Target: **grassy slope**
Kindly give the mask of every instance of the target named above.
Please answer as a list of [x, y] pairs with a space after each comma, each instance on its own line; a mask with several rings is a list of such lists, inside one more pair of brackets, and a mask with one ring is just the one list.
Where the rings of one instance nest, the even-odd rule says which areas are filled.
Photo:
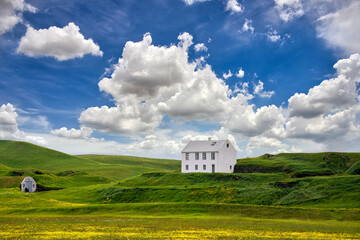
[[88, 160], [95, 161], [103, 165], [96, 168], [91, 169], [87, 169], [88, 172], [99, 175], [109, 177], [115, 180], [123, 180], [133, 176], [139, 175], [145, 172], [164, 171], [179, 171], [180, 167], [180, 161], [173, 160], [157, 159], [126, 156], [97, 155], [79, 155], [80, 158]]
[[111, 156], [93, 155], [73, 156], [49, 149], [24, 142], [0, 140], [0, 188], [18, 187], [24, 176], [32, 176], [38, 184], [46, 187], [61, 188], [77, 187], [97, 184], [101, 184], [124, 179], [144, 173], [156, 170], [165, 171], [173, 171], [180, 168], [180, 161], [123, 156]]
[[285, 153], [274, 155], [274, 156], [266, 154], [260, 157], [239, 159], [235, 168], [235, 172], [283, 172], [287, 173], [291, 176], [295, 177], [303, 175], [307, 176], [316, 175], [324, 175], [341, 174], [349, 170], [349, 174], [355, 172], [357, 168], [360, 168], [360, 153], [330, 153], [326, 152], [324, 153]]
[[50, 198], [65, 202], [97, 204], [102, 203], [136, 203], [175, 202], [229, 203], [267, 205], [298, 206], [306, 207], [311, 206], [325, 208], [360, 208], [360, 176], [350, 176], [311, 177], [296, 179], [288, 179], [285, 175], [279, 174], [262, 174], [256, 173], [248, 174], [188, 174], [166, 173], [148, 173], [118, 183], [89, 186], [78, 188], [71, 188], [59, 191], [55, 191], [40, 193], [44, 198]]
[[94, 161], [90, 160], [86, 160], [73, 156], [49, 149], [28, 143], [24, 142], [13, 141], [5, 140], [0, 140], [0, 158], [2, 164], [15, 169], [29, 169], [50, 170], [57, 171], [73, 169], [79, 169], [99, 167], [101, 165]]

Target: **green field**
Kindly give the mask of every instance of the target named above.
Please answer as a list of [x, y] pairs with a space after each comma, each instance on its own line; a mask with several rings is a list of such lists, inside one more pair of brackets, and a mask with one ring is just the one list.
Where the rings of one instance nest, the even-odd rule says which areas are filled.
[[[256, 158], [239, 159], [234, 174], [206, 174], [200, 173], [180, 174], [180, 160], [155, 159], [125, 156], [88, 155], [73, 156], [23, 142], [0, 141], [0, 239], [190, 239], [353, 239], [360, 239], [360, 153], [302, 153], [272, 155], [266, 154]], [[24, 193], [20, 191], [19, 185], [24, 176], [32, 176], [38, 184], [40, 192], [34, 193]]]

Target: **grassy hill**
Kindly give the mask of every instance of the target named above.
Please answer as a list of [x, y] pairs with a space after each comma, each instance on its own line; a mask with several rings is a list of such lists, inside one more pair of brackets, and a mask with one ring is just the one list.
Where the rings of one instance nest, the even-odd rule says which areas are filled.
[[293, 178], [313, 176], [321, 176], [339, 174], [360, 174], [360, 153], [344, 153], [326, 152], [324, 153], [283, 153], [275, 155], [266, 154], [259, 157], [251, 158], [239, 159], [234, 169], [234, 172], [241, 173], [251, 173], [258, 172], [262, 173], [277, 172], [287, 173]]
[[61, 201], [77, 203], [143, 203], [166, 202], [191, 202], [268, 205], [281, 206], [309, 206], [325, 208], [360, 208], [360, 176], [347, 175], [341, 176], [326, 176], [301, 178], [297, 179], [290, 179], [285, 175], [268, 173], [264, 174], [258, 173], [222, 174], [209, 174], [193, 173], [189, 174], [171, 173], [145, 173], [140, 176], [133, 177], [115, 184], [108, 184], [67, 189], [59, 191], [42, 193], [48, 198], [48, 197]]
[[180, 172], [180, 166], [181, 162], [176, 160], [159, 159], [136, 157], [129, 156], [109, 155], [81, 155], [77, 157], [84, 159], [97, 162], [102, 165], [95, 168], [87, 168], [86, 171], [90, 173], [109, 177], [115, 180], [121, 180], [147, 172], [162, 171], [175, 171]]
[[[238, 159], [234, 174], [210, 173], [180, 174], [180, 161], [126, 156], [86, 155], [73, 156], [23, 142], [0, 141], [0, 233], [4, 238], [28, 239], [42, 237], [46, 239], [59, 238], [79, 236], [83, 237], [86, 232], [90, 238], [108, 239], [143, 238], [143, 232], [156, 239], [163, 237], [165, 231], [171, 239], [177, 230], [179, 238], [197, 233], [196, 238], [208, 238], [233, 239], [242, 236], [247, 239], [296, 239], [360, 239], [359, 229], [360, 211], [360, 153], [330, 153], [265, 155], [254, 158]], [[22, 193], [18, 186], [24, 176], [31, 176], [37, 181], [39, 189], [48, 190], [35, 193]], [[58, 232], [59, 226], [64, 230]]]
[[101, 203], [105, 202], [118, 203], [165, 202], [190, 202], [225, 203], [298, 206], [339, 207], [360, 207], [360, 178], [359, 174], [360, 160], [360, 153], [293, 153], [273, 155], [266, 154], [260, 157], [239, 159], [234, 174], [203, 174], [199, 173], [185, 174], [180, 173], [180, 161], [123, 156], [91, 155], [72, 156], [28, 143], [9, 141], [0, 141], [0, 187], [17, 187], [23, 176], [28, 175], [33, 177], [39, 185], [41, 190], [62, 189], [64, 190], [41, 193], [44, 197], [72, 203]]
[[4, 140], [0, 140], [0, 158], [1, 164], [11, 168], [18, 169], [25, 169], [29, 168], [43, 170], [50, 170], [57, 171], [73, 169], [75, 170], [80, 169], [88, 168], [92, 168], [100, 166], [100, 164], [94, 161], [86, 160], [60, 152], [25, 142]]
[[43, 197], [71, 203], [103, 203], [180, 202], [226, 203], [295, 206], [337, 207], [356, 208], [360, 207], [360, 178], [359, 174], [360, 162], [360, 153], [293, 153], [273, 155], [266, 154], [260, 157], [239, 159], [236, 166], [234, 174], [206, 174], [198, 173], [180, 174], [180, 161], [160, 159], [155, 159], [127, 156], [89, 155], [72, 156], [24, 142], [0, 141], [0, 188], [18, 187], [23, 176], [28, 175], [33, 177], [39, 185], [41, 190], [63, 189], [64, 190], [39, 193]]
[[91, 155], [73, 156], [25, 142], [12, 141], [6, 140], [0, 140], [0, 188], [9, 187], [18, 187], [24, 175], [25, 176], [32, 176], [38, 184], [44, 187], [43, 189], [54, 189], [75, 187], [107, 183], [128, 178], [134, 176], [147, 172], [158, 171], [174, 171], [179, 169], [181, 161], [159, 159], [155, 159], [125, 156], [113, 156]]

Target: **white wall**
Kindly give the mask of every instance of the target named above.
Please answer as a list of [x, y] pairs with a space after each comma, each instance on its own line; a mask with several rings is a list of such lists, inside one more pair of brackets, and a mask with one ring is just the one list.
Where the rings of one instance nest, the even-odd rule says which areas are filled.
[[[185, 160], [185, 153], [182, 153], [182, 167], [181, 171], [182, 173], [197, 172], [204, 172], [211, 173], [212, 171], [212, 164], [216, 165], [215, 166], [215, 172], [217, 172], [218, 166], [219, 153], [215, 151], [215, 160], [211, 160], [211, 152], [206, 152], [206, 160], [202, 160], [202, 153], [204, 152], [199, 152], [199, 160], [195, 160], [195, 152], [191, 153], [189, 153], [189, 160]], [[189, 165], [189, 170], [186, 170], [186, 165]], [[198, 170], [195, 170], [195, 165], [198, 165]], [[206, 165], [206, 170], [203, 170], [203, 165]]]
[[[226, 141], [225, 143], [219, 151], [219, 159], [221, 159], [221, 163], [219, 166], [219, 172], [230, 173], [232, 173], [236, 164], [237, 160], [236, 162], [237, 151], [236, 150], [229, 141]], [[229, 147], [227, 147], [227, 144], [229, 144]], [[231, 170], [230, 168], [231, 165]]]

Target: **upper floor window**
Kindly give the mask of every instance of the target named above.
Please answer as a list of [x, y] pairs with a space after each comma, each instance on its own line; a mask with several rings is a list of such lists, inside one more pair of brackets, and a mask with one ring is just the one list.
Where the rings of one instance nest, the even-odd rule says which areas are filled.
[[195, 153], [195, 160], [199, 160], [199, 153]]
[[189, 160], [189, 153], [185, 153], [185, 159], [188, 160]]
[[227, 148], [229, 148], [229, 143], [227, 143]]
[[215, 160], [215, 152], [212, 152], [211, 155], [211, 160]]
[[206, 153], [202, 153], [202, 159], [205, 160], [206, 160]]

